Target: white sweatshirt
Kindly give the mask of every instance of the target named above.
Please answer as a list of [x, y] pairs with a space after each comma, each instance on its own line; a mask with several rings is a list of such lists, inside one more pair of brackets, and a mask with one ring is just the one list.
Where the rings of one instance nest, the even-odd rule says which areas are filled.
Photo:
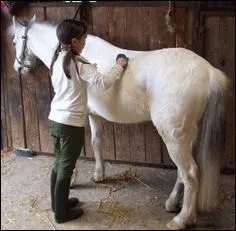
[[[90, 84], [104, 90], [112, 86], [115, 81], [120, 78], [124, 68], [117, 64], [114, 65], [106, 76], [101, 75], [91, 64], [85, 64], [81, 62], [77, 62], [79, 72], [79, 76], [78, 76], [75, 65], [75, 61], [71, 60], [70, 69], [71, 79], [67, 78], [63, 70], [62, 62], [66, 52], [62, 51], [55, 62], [53, 68], [53, 73], [51, 79], [55, 94], [53, 99], [51, 103], [51, 108], [50, 113], [48, 118], [53, 121], [64, 124], [79, 127], [85, 126], [85, 124], [87, 113], [87, 84]], [[75, 59], [87, 61], [83, 57], [79, 56]]]

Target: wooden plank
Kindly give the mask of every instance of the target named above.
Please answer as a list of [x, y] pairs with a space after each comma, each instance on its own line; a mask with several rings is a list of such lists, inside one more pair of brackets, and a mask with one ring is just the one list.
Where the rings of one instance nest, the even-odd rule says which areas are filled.
[[[49, 72], [48, 68], [47, 68], [41, 61], [37, 67], [37, 70], [34, 74], [35, 86], [36, 91], [37, 109], [38, 123], [39, 135], [39, 139], [40, 151], [42, 152], [49, 153], [53, 153], [53, 148], [51, 136], [49, 135], [48, 116], [50, 111], [51, 97], [51, 86]], [[46, 15], [44, 15], [44, 11], [43, 7], [32, 7], [30, 11], [31, 17], [34, 13], [35, 14], [37, 18], [37, 20], [44, 20]]]
[[124, 48], [126, 41], [125, 42], [126, 23], [126, 12], [124, 7], [109, 7], [108, 14], [107, 13], [108, 27], [108, 41], [110, 41], [113, 45]]
[[[147, 49], [143, 46], [145, 45], [144, 40], [142, 27], [143, 13], [143, 8], [141, 7], [131, 7], [127, 6], [129, 7], [125, 7], [126, 15], [126, 29], [125, 33], [126, 41], [126, 48], [130, 50], [143, 50]], [[130, 124], [130, 157], [132, 162], [145, 162], [145, 133], [144, 124], [142, 123], [140, 124]]]
[[65, 19], [72, 19], [74, 17], [76, 10], [76, 8], [75, 7], [71, 7], [67, 6], [69, 7], [47, 7], [46, 10], [46, 16], [45, 20], [53, 21], [58, 23]]
[[159, 48], [159, 40], [158, 33], [159, 35], [158, 28], [156, 22], [158, 20], [157, 18], [159, 14], [159, 7], [143, 7], [142, 9], [143, 21], [141, 26], [142, 26], [141, 30], [146, 32], [142, 34], [144, 43], [143, 45], [145, 50], [155, 50]]
[[226, 135], [225, 152], [223, 156], [222, 165], [223, 168], [235, 168], [235, 129], [231, 129], [235, 127], [235, 51], [235, 17], [220, 17], [219, 26], [219, 49], [218, 60], [220, 67], [220, 69], [226, 73], [228, 77], [232, 80], [232, 87], [233, 85], [232, 93], [232, 97], [227, 101], [226, 116], [227, 116], [226, 121]]
[[104, 39], [108, 40], [109, 31], [108, 28], [108, 7], [99, 7], [97, 8], [93, 8], [92, 17], [93, 15], [93, 24], [92, 31], [94, 35], [99, 36]]
[[143, 50], [144, 48], [144, 42], [142, 26], [142, 7], [133, 7], [127, 6], [126, 8], [125, 6], [126, 16], [126, 45], [127, 49], [132, 50]]
[[[6, 116], [4, 93], [4, 88], [3, 77], [2, 68], [1, 70], [1, 150], [7, 147], [8, 147], [7, 133]], [[1, 66], [2, 64], [2, 59], [1, 61]]]
[[116, 160], [127, 161], [131, 161], [130, 148], [130, 125], [119, 124], [115, 123], [117, 124], [114, 124], [115, 143], [116, 155]]
[[144, 124], [145, 128], [145, 142], [146, 148], [145, 163], [157, 164], [161, 164], [161, 138], [158, 133], [157, 129], [155, 127], [152, 122], [147, 122]]
[[40, 151], [39, 140], [38, 118], [37, 109], [37, 101], [35, 91], [35, 85], [34, 76], [30, 74], [26, 74], [21, 76], [22, 81], [22, 85], [23, 105], [24, 113], [25, 127], [25, 131], [24, 129], [26, 140], [26, 147], [35, 151]]
[[[154, 6], [152, 7], [159, 6], [168, 6], [168, 1], [98, 1], [94, 2], [90, 2], [93, 7], [110, 6], [114, 6], [112, 7], [119, 6]], [[30, 6], [35, 6], [58, 7], [77, 6], [81, 3], [75, 2], [67, 2], [69, 3], [63, 2], [58, 2], [60, 1], [56, 2], [34, 2], [30, 3]], [[195, 8], [199, 8], [200, 4], [199, 1], [176, 1], [176, 6], [182, 7]], [[230, 4], [224, 4], [219, 7], [218, 5], [218, 8], [222, 9], [223, 6], [226, 9], [232, 9], [234, 6], [233, 1], [230, 1]], [[226, 2], [224, 1], [220, 1], [224, 3]], [[217, 7], [217, 4], [215, 4], [215, 7]]]
[[217, 68], [220, 68], [219, 61], [218, 63], [219, 51], [219, 42], [220, 34], [219, 28], [220, 18], [216, 16], [212, 17], [206, 17], [205, 20], [205, 38], [203, 52], [203, 57], [208, 60], [211, 64]]
[[[1, 60], [1, 108], [1, 144], [1, 148], [10, 147], [12, 146], [11, 131], [10, 122], [8, 102], [7, 84], [6, 65], [6, 60], [7, 59], [3, 58]], [[4, 57], [2, 54], [6, 54], [6, 45], [5, 47], [6, 39], [6, 28], [3, 26], [7, 26], [5, 24], [5, 19], [1, 19], [4, 21], [1, 24], [1, 32], [2, 30], [1, 37], [1, 52], [2, 57]]]
[[[126, 40], [126, 12], [124, 7], [109, 7], [108, 14], [108, 41], [109, 41], [114, 45], [123, 48], [125, 48]], [[131, 160], [130, 155], [130, 144], [129, 129], [130, 125], [125, 124], [121, 124], [115, 123], [114, 126], [115, 149], [115, 156], [116, 160], [130, 161]]]
[[[24, 131], [26, 140], [26, 147], [35, 151], [41, 151], [39, 140], [40, 139], [39, 134], [39, 130], [38, 123], [39, 125], [37, 110], [37, 102], [34, 76], [31, 74], [27, 74], [25, 75], [21, 75], [22, 98], [23, 100], [24, 117], [25, 129]], [[37, 20], [39, 17], [39, 12], [35, 11], [35, 9], [30, 9], [29, 15], [30, 19], [35, 13]]]
[[[92, 15], [93, 19], [92, 32], [93, 34], [105, 39], [105, 40], [109, 40], [108, 20], [108, 16], [109, 8], [107, 7], [103, 7], [99, 8], [93, 9]], [[103, 133], [104, 141], [103, 146], [102, 155], [104, 159], [115, 159], [115, 145], [114, 128], [114, 124], [103, 119], [102, 123], [103, 129]], [[87, 135], [86, 138], [87, 140]]]
[[[142, 25], [142, 30], [146, 32], [143, 34], [144, 40], [143, 49], [148, 50], [154, 50], [159, 48], [159, 44], [158, 29], [156, 25], [157, 15], [159, 15], [159, 7], [143, 7], [142, 12], [142, 16], [143, 20]], [[145, 144], [145, 163], [160, 164], [161, 162], [161, 140], [159, 135], [157, 131], [152, 122], [145, 122], [144, 124], [145, 134], [144, 132]]]
[[46, 66], [39, 66], [41, 67], [37, 67], [37, 71], [35, 74], [36, 94], [37, 102], [37, 106], [39, 122], [40, 147], [42, 152], [51, 153], [53, 153], [53, 148], [51, 136], [49, 134], [48, 117], [50, 110], [51, 99], [50, 92], [50, 82], [48, 70]]
[[[25, 140], [24, 125], [23, 109], [22, 104], [21, 94], [22, 94], [20, 85], [20, 81], [19, 76], [14, 73], [14, 76], [12, 76], [8, 77], [8, 87], [9, 107], [10, 116], [11, 120], [10, 122], [12, 139], [12, 147], [16, 148], [20, 147], [21, 148], [25, 148], [26, 146]], [[7, 73], [9, 74], [10, 70], [8, 69]], [[10, 65], [13, 63], [11, 62], [8, 64]]]
[[144, 123], [140, 123], [142, 124], [131, 124], [130, 127], [130, 151], [131, 161], [134, 162], [145, 162], [145, 130]]
[[114, 124], [111, 122], [109, 122], [105, 120], [104, 119], [102, 123], [103, 125], [103, 131], [104, 143], [102, 153], [103, 158], [106, 159], [115, 159], [115, 143], [114, 126], [113, 128]]
[[194, 10], [192, 9], [188, 9], [187, 7], [186, 12], [185, 29], [184, 35], [185, 39], [184, 38], [185, 42], [185, 48], [192, 50], [193, 46], [193, 32], [194, 34], [193, 30], [194, 26], [193, 28], [194, 22]]
[[209, 62], [217, 68], [221, 69], [232, 79], [233, 83], [233, 95], [231, 99], [227, 102], [226, 113], [227, 117], [226, 120], [226, 136], [225, 153], [224, 153], [221, 166], [224, 168], [234, 168], [235, 158], [235, 130], [231, 128], [235, 126], [235, 68], [235, 58], [234, 54], [235, 42], [235, 26], [234, 17], [230, 17], [224, 14], [222, 16], [215, 14], [210, 15], [206, 14], [204, 18], [205, 33], [205, 37], [203, 55]]
[[[24, 120], [22, 102], [22, 96], [20, 79], [18, 74], [14, 71], [13, 66], [15, 56], [15, 52], [14, 48], [12, 44], [12, 38], [6, 33], [4, 33], [5, 39], [4, 37], [5, 45], [5, 51], [7, 51], [7, 55], [3, 53], [2, 52], [2, 57], [5, 57], [6, 61], [6, 67], [5, 71], [7, 78], [7, 83], [6, 94], [8, 97], [8, 107], [10, 120], [9, 123], [11, 128], [12, 146], [13, 147], [20, 147], [25, 148], [24, 124]], [[5, 21], [6, 28], [7, 28], [12, 24], [12, 20], [10, 19]]]
[[186, 14], [185, 10], [187, 9], [178, 7], [175, 10], [175, 17], [176, 31], [176, 47], [185, 47], [185, 22]]

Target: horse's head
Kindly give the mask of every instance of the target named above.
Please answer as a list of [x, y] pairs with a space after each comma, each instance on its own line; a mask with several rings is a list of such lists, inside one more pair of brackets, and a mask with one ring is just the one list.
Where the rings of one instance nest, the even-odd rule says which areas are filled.
[[24, 21], [22, 22], [18, 21], [13, 15], [13, 25], [11, 31], [14, 37], [13, 38], [13, 44], [15, 48], [16, 52], [16, 55], [14, 63], [14, 68], [18, 73], [22, 73], [23, 74], [27, 73], [35, 67], [37, 58], [36, 57], [33, 53], [29, 47], [29, 45], [28, 32], [30, 28], [35, 21], [35, 16], [28, 22]]

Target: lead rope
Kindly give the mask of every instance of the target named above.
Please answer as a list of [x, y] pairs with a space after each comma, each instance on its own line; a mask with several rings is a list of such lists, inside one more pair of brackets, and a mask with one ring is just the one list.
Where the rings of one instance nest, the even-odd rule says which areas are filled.
[[166, 22], [167, 28], [170, 33], [174, 33], [176, 30], [176, 26], [174, 22], [175, 10], [175, 2], [173, 1], [169, 1], [169, 4], [168, 11], [165, 17], [166, 18]]
[[79, 11], [80, 11], [80, 6], [82, 5], [80, 5], [77, 10], [73, 18], [74, 21], [75, 19], [76, 18]]

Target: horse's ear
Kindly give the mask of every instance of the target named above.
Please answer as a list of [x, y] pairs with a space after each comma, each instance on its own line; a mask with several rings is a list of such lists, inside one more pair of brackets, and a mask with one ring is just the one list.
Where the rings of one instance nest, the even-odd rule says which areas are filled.
[[13, 22], [13, 27], [16, 28], [16, 20], [14, 14], [12, 18]]
[[13, 27], [16, 29], [20, 24], [20, 23], [17, 18], [13, 15], [12, 19], [13, 21]]
[[35, 22], [36, 20], [36, 15], [34, 14], [35, 15], [31, 18], [30, 22], [31, 24]]

